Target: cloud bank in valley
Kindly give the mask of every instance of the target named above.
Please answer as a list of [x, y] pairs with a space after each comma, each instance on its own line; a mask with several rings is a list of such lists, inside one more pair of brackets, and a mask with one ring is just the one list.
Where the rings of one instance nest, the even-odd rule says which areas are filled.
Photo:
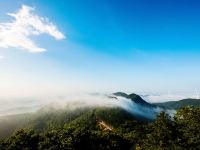
[[[123, 109], [133, 115], [137, 115], [142, 116], [146, 118], [153, 119], [155, 119], [157, 115], [158, 114], [163, 111], [167, 113], [172, 116], [175, 112], [175, 110], [165, 110], [159, 107], [147, 107], [136, 103], [129, 99], [119, 96], [112, 96], [117, 98], [110, 98], [110, 95], [99, 94], [95, 95], [87, 94], [78, 94], [76, 95], [70, 95], [58, 97], [46, 97], [33, 99], [29, 101], [28, 101], [24, 99], [20, 99], [13, 101], [7, 101], [7, 106], [2, 105], [2, 109], [0, 106], [1, 111], [0, 112], [0, 116], [11, 114], [15, 114], [27, 112], [31, 112], [36, 111], [41, 108], [47, 108], [48, 110], [61, 109], [71, 109], [71, 110], [79, 108], [90, 107], [104, 107], [113, 108], [117, 107]], [[2, 104], [6, 104], [2, 100]]]
[[35, 53], [38, 52], [43, 52], [47, 50], [44, 48], [39, 47], [31, 38], [32, 35], [37, 36], [45, 33], [51, 36], [57, 40], [61, 40], [65, 38], [65, 37], [57, 28], [53, 23], [49, 22], [47, 18], [45, 18], [41, 17], [36, 14], [34, 14], [34, 8], [25, 5], [21, 5], [23, 6], [15, 13], [8, 13], [9, 16], [14, 17], [14, 19], [12, 22], [0, 23], [0, 48], [8, 48], [10, 47], [15, 48], [19, 48], [29, 52]]

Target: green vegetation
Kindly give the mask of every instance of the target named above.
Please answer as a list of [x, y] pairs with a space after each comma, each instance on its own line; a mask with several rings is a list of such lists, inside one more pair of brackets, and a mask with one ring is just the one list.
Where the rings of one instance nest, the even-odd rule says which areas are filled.
[[166, 108], [171, 109], [180, 109], [178, 108], [184, 107], [190, 105], [196, 107], [200, 107], [200, 99], [196, 99], [188, 98], [189, 99], [185, 99], [178, 101], [172, 101], [160, 103], [154, 103], [155, 105]]
[[[187, 150], [200, 149], [200, 108], [197, 100], [188, 99], [176, 102], [169, 102], [157, 105], [168, 108], [179, 108], [173, 117], [171, 117], [164, 112], [159, 113], [155, 120], [149, 120], [141, 116], [131, 114], [120, 108], [99, 107], [97, 108], [94, 107], [70, 109], [72, 107], [68, 106], [61, 109], [57, 109], [54, 107], [45, 107], [35, 113], [29, 113], [25, 114], [1, 117], [0, 120], [0, 150], [19, 150], [23, 149], [28, 150], [72, 150], [81, 150], [85, 149], [90, 150], [104, 150], [108, 149], [115, 150], [140, 150]], [[129, 94], [118, 92], [114, 96], [121, 96], [130, 99], [139, 105], [154, 109], [156, 105], [150, 104], [145, 101], [139, 96], [135, 94]], [[189, 106], [191, 103], [197, 107]], [[113, 96], [112, 98], [118, 99]], [[181, 108], [178, 107], [185, 106]]]
[[200, 149], [200, 108], [191, 107], [187, 106], [178, 110], [174, 117], [172, 118], [167, 114], [163, 112], [158, 115], [155, 121], [149, 122], [132, 117], [122, 110], [118, 108], [98, 108], [70, 111], [67, 112], [63, 110], [44, 114], [40, 116], [40, 120], [37, 120], [38, 123], [30, 125], [23, 129], [16, 131], [13, 135], [8, 138], [3, 139], [0, 143], [0, 149], [5, 150], [18, 150], [25, 149], [29, 150], [46, 149], [56, 150], [59, 149], [80, 150], [85, 149], [89, 150], [120, 149], [127, 150], [131, 149], [158, 150], [187, 150]]
[[68, 123], [72, 121], [83, 114], [88, 111], [88, 108], [79, 108], [72, 110], [71, 110], [67, 107], [64, 108], [66, 109], [54, 109], [48, 106], [40, 110], [35, 113], [29, 113], [17, 115], [5, 116], [0, 118], [0, 139], [6, 138], [10, 136], [11, 136], [12, 133], [22, 128], [29, 128], [33, 129], [38, 132], [42, 132], [49, 129], [60, 128], [61, 128], [65, 125], [64, 124]]

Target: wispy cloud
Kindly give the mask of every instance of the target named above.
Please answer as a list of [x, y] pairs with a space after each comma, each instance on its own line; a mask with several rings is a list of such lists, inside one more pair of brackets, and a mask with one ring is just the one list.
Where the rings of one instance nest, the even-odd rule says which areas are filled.
[[29, 52], [42, 52], [47, 50], [45, 49], [37, 46], [30, 36], [33, 35], [37, 36], [41, 34], [45, 33], [53, 37], [57, 40], [60, 40], [65, 38], [65, 37], [57, 28], [53, 23], [49, 22], [47, 18], [44, 18], [37, 15], [32, 12], [34, 12], [34, 8], [24, 5], [22, 5], [21, 9], [20, 9], [15, 13], [9, 13], [8, 15], [12, 17], [14, 17], [14, 19], [12, 22], [0, 23], [0, 47], [3, 48], [10, 48], [8, 47], [19, 48], [25, 50]]
[[5, 56], [1, 56], [0, 54], [0, 59], [3, 59], [4, 57]]

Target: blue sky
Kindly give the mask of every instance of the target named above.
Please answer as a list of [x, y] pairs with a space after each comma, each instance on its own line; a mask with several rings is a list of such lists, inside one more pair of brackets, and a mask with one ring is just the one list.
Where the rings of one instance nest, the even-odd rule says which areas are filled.
[[[48, 19], [49, 22], [55, 25], [57, 30], [49, 36], [46, 32], [41, 31], [40, 35], [30, 35], [29, 38], [36, 43], [35, 47], [30, 48], [26, 50], [16, 46], [0, 47], [0, 83], [0, 96], [11, 95], [23, 95], [24, 93], [28, 95], [49, 94], [49, 93], [60, 94], [68, 92], [108, 92], [113, 91], [142, 92], [192, 91], [200, 89], [200, 59], [200, 2], [192, 0], [162, 0], [164, 1], [156, 0], [98, 0], [62, 0], [56, 1], [42, 0], [9, 0], [5, 1], [0, 1], [0, 23], [12, 22], [13, 18], [6, 13], [15, 13], [22, 8], [23, 5], [34, 8], [34, 14]], [[39, 47], [43, 49], [37, 49], [37, 53], [29, 52]], [[38, 52], [40, 50], [45, 50], [45, 52]]]

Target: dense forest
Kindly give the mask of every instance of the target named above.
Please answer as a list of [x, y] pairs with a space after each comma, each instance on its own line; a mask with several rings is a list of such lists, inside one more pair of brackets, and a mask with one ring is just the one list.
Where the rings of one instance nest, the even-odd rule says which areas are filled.
[[[49, 122], [47, 128], [44, 123], [36, 124], [30, 128], [26, 128], [18, 130], [11, 136], [0, 141], [0, 149], [5, 150], [18, 150], [25, 149], [29, 150], [46, 149], [56, 150], [61, 149], [89, 150], [104, 149], [120, 149], [127, 150], [131, 149], [166, 150], [173, 150], [171, 149], [179, 150], [200, 149], [200, 108], [191, 107], [187, 106], [182, 108], [177, 111], [174, 117], [170, 117], [166, 112], [161, 112], [153, 122], [136, 120], [121, 110], [116, 108], [110, 109], [103, 108], [95, 109], [89, 109], [80, 111], [79, 114], [74, 114], [70, 116], [77, 116], [71, 119], [67, 118], [62, 118], [62, 115], [53, 122]], [[57, 120], [65, 119], [67, 121], [62, 124]]]

